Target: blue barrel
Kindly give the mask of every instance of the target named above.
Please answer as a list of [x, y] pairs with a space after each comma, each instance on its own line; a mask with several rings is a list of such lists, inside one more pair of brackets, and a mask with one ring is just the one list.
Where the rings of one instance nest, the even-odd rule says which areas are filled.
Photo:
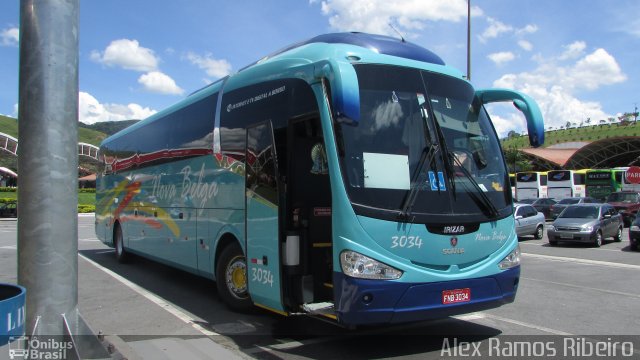
[[26, 289], [18, 285], [6, 284], [0, 283], [0, 346], [7, 344], [11, 338], [16, 339], [25, 335], [25, 311]]

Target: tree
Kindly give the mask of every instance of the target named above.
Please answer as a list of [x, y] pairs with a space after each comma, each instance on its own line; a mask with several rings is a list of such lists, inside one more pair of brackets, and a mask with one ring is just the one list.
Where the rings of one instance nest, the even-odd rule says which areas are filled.
[[518, 136], [518, 133], [514, 130], [512, 130], [508, 132], [507, 137], [510, 139]]
[[532, 170], [533, 166], [530, 161], [528, 161], [526, 157], [516, 148], [511, 148], [507, 149], [504, 149], [505, 160], [507, 164], [509, 172], [513, 173], [521, 171], [525, 171]]
[[571, 127], [571, 122], [569, 121], [568, 120], [565, 126], [566, 129], [567, 127], [567, 129]]

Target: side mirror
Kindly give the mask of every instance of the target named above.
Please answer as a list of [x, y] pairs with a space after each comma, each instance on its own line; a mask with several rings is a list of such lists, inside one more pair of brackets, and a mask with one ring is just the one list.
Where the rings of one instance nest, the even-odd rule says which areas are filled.
[[483, 105], [494, 102], [499, 102], [512, 101], [515, 107], [524, 114], [526, 118], [530, 144], [534, 147], [540, 147], [544, 142], [544, 124], [541, 112], [536, 102], [529, 96], [520, 92], [508, 89], [477, 89], [476, 95]]
[[604, 214], [604, 219], [608, 219], [612, 217], [611, 214]]
[[316, 67], [315, 72], [315, 78], [327, 78], [331, 86], [331, 97], [334, 115], [337, 121], [357, 124], [360, 119], [360, 102], [357, 75], [354, 68], [349, 62], [330, 60]]

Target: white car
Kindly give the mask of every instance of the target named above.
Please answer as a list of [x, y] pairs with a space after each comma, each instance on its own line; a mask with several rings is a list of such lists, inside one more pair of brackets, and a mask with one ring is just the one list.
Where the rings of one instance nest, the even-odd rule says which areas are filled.
[[543, 213], [537, 211], [533, 206], [526, 204], [520, 204], [516, 203], [514, 206], [516, 233], [519, 238], [528, 235], [533, 235], [537, 239], [542, 239], [544, 233], [545, 217]]

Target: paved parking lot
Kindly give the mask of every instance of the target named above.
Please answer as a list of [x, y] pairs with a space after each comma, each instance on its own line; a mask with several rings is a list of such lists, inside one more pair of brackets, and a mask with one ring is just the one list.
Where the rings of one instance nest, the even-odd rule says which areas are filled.
[[[350, 331], [307, 317], [282, 317], [256, 309], [253, 313], [236, 313], [228, 310], [217, 297], [214, 283], [150, 261], [139, 259], [123, 266], [115, 261], [113, 250], [106, 247], [96, 239], [93, 230], [93, 217], [79, 217], [79, 309], [94, 331], [105, 333], [128, 358], [216, 358], [227, 357], [268, 359], [335, 358], [355, 359], [386, 358], [423, 359], [460, 358], [452, 349], [462, 349], [446, 342], [450, 340], [479, 342], [521, 340], [544, 342], [566, 338], [611, 341], [626, 339], [635, 343], [633, 358], [639, 358], [640, 336], [640, 252], [629, 252], [627, 228], [622, 242], [606, 242], [600, 249], [578, 244], [563, 244], [553, 247], [549, 246], [546, 239], [536, 240], [531, 237], [521, 239], [522, 259], [522, 274], [517, 298], [514, 303], [497, 309], [436, 321], [396, 326], [373, 327]], [[16, 221], [0, 221], [0, 282], [16, 283]]]

